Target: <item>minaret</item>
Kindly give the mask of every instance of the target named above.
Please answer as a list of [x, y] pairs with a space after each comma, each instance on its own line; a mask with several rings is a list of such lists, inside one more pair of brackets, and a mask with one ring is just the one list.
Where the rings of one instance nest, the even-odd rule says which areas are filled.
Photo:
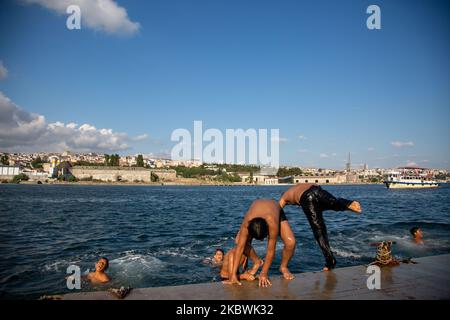
[[351, 164], [350, 151], [348, 155], [348, 160], [346, 164], [346, 179], [347, 183], [351, 183], [356, 182], [354, 181], [355, 177], [351, 172]]
[[350, 173], [351, 169], [351, 164], [350, 151], [348, 154], [348, 160], [346, 164], [346, 172], [349, 173]]

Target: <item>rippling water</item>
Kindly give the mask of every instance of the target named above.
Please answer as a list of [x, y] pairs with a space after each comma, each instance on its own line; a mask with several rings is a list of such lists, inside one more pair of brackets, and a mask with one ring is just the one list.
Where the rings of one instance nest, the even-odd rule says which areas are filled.
[[[66, 268], [72, 264], [80, 265], [83, 273], [92, 268], [99, 256], [107, 256], [110, 260], [109, 273], [114, 280], [109, 286], [148, 287], [217, 281], [217, 269], [202, 263], [203, 258], [212, 256], [216, 247], [228, 249], [233, 246], [235, 236], [244, 215], [253, 200], [260, 198], [277, 198], [288, 188], [284, 186], [234, 187], [142, 186], [14, 185], [4, 184], [0, 186], [0, 299], [37, 298], [41, 295], [69, 292], [66, 288]], [[395, 240], [394, 254], [399, 257], [415, 257], [446, 253], [450, 253], [450, 189], [447, 184], [436, 190], [389, 190], [379, 185], [362, 186], [329, 186], [323, 187], [337, 196], [361, 201], [364, 213], [359, 216], [350, 212], [326, 212], [325, 216], [332, 248], [338, 261], [339, 267], [371, 262], [375, 250], [368, 243], [381, 240]], [[323, 258], [301, 209], [287, 206], [286, 213], [299, 243], [290, 265], [291, 271], [296, 273], [317, 270], [323, 266]], [[408, 230], [416, 225], [422, 228], [425, 236], [425, 246], [412, 244]], [[279, 240], [276, 258], [271, 267], [271, 275], [277, 277], [282, 245]], [[265, 242], [254, 241], [256, 251], [263, 256], [265, 252]], [[96, 290], [105, 288], [84, 286], [82, 290]]]

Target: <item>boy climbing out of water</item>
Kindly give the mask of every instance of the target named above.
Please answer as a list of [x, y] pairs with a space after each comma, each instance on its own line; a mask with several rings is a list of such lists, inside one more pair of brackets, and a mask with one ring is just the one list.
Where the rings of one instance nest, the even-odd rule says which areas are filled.
[[[256, 254], [251, 244], [253, 239], [262, 240], [268, 237], [266, 257], [261, 271], [259, 275], [259, 286], [263, 287], [267, 287], [271, 285], [271, 281], [268, 277], [268, 271], [275, 255], [277, 237], [280, 233], [280, 226], [288, 222], [282, 209], [275, 200], [260, 199], [254, 201], [247, 212], [242, 223], [236, 239], [236, 246], [234, 251], [232, 267], [228, 269], [229, 280], [223, 281], [224, 284], [236, 284], [241, 285], [238, 276], [238, 271], [240, 263], [235, 262], [242, 262], [243, 255], [247, 256], [253, 263], [252, 273], [257, 271], [262, 262]], [[282, 239], [284, 235], [282, 231], [281, 235]]]
[[[239, 274], [238, 275], [239, 280], [244, 280], [251, 281], [255, 280], [255, 275], [259, 268], [259, 267], [263, 265], [263, 261], [257, 257], [256, 263], [254, 263], [251, 269], [247, 271], [248, 265], [248, 258], [244, 251], [244, 253], [241, 258], [239, 265], [242, 266], [243, 273]], [[234, 258], [236, 247], [234, 247], [226, 253], [221, 270], [220, 275], [223, 281], [229, 280], [229, 275], [232, 274], [234, 266]], [[239, 273], [239, 268], [237, 272]], [[253, 251], [252, 254], [253, 257]]]
[[[316, 240], [321, 249], [326, 261], [323, 271], [328, 271], [336, 266], [336, 261], [331, 251], [328, 239], [327, 230], [322, 213], [327, 210], [340, 211], [348, 210], [357, 213], [361, 213], [361, 207], [359, 202], [340, 198], [336, 198], [318, 185], [309, 183], [298, 184], [288, 189], [281, 197], [279, 201], [280, 208], [284, 208], [287, 204], [301, 206], [307, 218]], [[295, 249], [295, 238], [288, 223], [281, 231], [283, 241], [286, 248], [290, 249], [283, 252], [282, 260], [280, 268], [286, 278], [293, 278], [287, 267], [288, 263], [292, 257]], [[283, 231], [286, 235], [285, 237], [289, 242], [288, 247], [283, 237]]]
[[103, 257], [99, 259], [95, 265], [95, 271], [91, 272], [87, 275], [87, 279], [92, 283], [98, 284], [99, 283], [106, 283], [110, 281], [110, 277], [105, 273], [109, 266], [109, 261], [107, 258]]

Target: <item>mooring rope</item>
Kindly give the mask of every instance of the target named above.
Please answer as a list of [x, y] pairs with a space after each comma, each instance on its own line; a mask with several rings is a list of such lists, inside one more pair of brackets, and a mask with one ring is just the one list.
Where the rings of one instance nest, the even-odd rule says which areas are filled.
[[377, 252], [375, 261], [374, 261], [369, 265], [377, 264], [386, 265], [398, 262], [393, 258], [393, 257], [391, 249], [389, 244], [385, 242], [381, 242], [377, 247]]

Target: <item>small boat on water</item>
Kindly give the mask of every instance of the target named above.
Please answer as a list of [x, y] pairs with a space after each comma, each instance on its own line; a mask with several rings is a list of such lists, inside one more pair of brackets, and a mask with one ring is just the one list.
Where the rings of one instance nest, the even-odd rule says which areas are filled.
[[439, 187], [439, 184], [427, 170], [426, 168], [408, 167], [398, 168], [398, 171], [391, 171], [384, 182], [384, 183], [388, 189], [409, 188], [435, 188]]

